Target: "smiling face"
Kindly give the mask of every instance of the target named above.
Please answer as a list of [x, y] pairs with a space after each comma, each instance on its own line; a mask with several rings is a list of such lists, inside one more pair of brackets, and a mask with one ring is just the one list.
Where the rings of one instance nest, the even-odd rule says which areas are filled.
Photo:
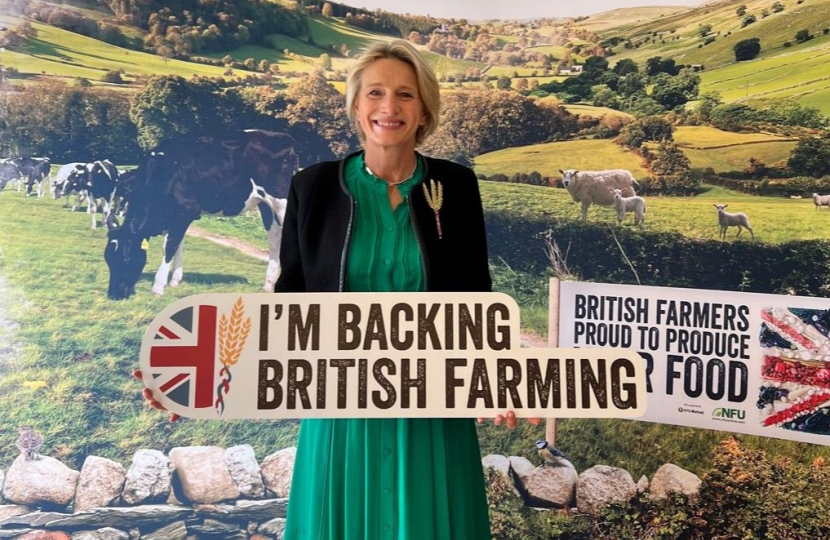
[[364, 144], [368, 152], [373, 147], [380, 149], [399, 146], [406, 150], [415, 147], [417, 130], [425, 121], [426, 117], [422, 100], [418, 93], [418, 84], [414, 68], [407, 63], [396, 59], [383, 58], [375, 61], [364, 69], [361, 77], [360, 88], [356, 96], [354, 106], [355, 117], [365, 136]]

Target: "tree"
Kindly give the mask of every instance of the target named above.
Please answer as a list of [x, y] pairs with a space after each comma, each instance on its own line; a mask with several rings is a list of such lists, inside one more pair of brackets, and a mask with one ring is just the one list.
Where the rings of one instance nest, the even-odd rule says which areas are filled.
[[803, 43], [810, 40], [816, 37], [810, 34], [808, 29], [802, 29], [797, 32], [794, 37], [797, 43]]
[[497, 89], [506, 90], [511, 88], [511, 80], [508, 76], [503, 76], [498, 79], [498, 80], [496, 84]]
[[666, 139], [660, 142], [657, 157], [651, 164], [652, 171], [658, 176], [672, 176], [688, 172], [690, 168], [690, 161], [675, 143], [671, 140]]
[[238, 95], [231, 93], [223, 93], [221, 87], [213, 80], [201, 78], [188, 80], [178, 76], [156, 76], [150, 79], [145, 87], [134, 96], [130, 104], [129, 115], [138, 130], [138, 143], [144, 149], [150, 149], [169, 139], [186, 134], [199, 135], [236, 126], [245, 127], [248, 120], [244, 105]]
[[736, 60], [737, 61], [744, 61], [753, 59], [759, 55], [761, 50], [760, 39], [756, 37], [739, 41], [733, 48]]
[[723, 102], [722, 98], [719, 92], [715, 91], [710, 91], [699, 96], [696, 112], [702, 119], [707, 120], [710, 118], [712, 110]]
[[330, 18], [333, 16], [333, 6], [328, 2], [327, 2], [323, 5], [321, 13], [323, 17]]
[[654, 85], [650, 96], [668, 110], [671, 110], [680, 105], [684, 104], [697, 96], [700, 82], [700, 77], [689, 69], [685, 69], [677, 77], [671, 77], [665, 74], [660, 74], [654, 78]]
[[622, 77], [632, 73], [639, 73], [639, 67], [636, 62], [630, 59], [623, 59], [618, 61], [614, 67], [613, 72], [619, 76]]
[[124, 73], [123, 68], [118, 70], [109, 70], [103, 75], [101, 80], [108, 83], [115, 84], [122, 84], [125, 82], [122, 77]]
[[747, 9], [747, 5], [742, 5], [737, 8], [736, 13], [738, 17], [743, 17], [746, 13]]
[[754, 23], [757, 21], [757, 18], [752, 14], [745, 16], [742, 21], [741, 26], [742, 28]]
[[772, 4], [771, 8], [774, 14], [784, 10], [785, 9], [784, 5], [781, 2], [777, 1]]
[[701, 25], [698, 31], [698, 33], [700, 37], [704, 37], [711, 33], [712, 29], [713, 28], [711, 24], [704, 24], [706, 25]]
[[788, 160], [787, 165], [791, 170], [797, 174], [819, 177], [830, 174], [830, 139], [826, 136], [821, 138], [810, 136], [801, 137], [792, 152]]

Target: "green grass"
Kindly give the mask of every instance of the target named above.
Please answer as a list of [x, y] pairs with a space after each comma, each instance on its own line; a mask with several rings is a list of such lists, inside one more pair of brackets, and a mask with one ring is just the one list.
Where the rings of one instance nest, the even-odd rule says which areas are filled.
[[[830, 220], [830, 212], [815, 211], [811, 199], [795, 199], [755, 197], [714, 186], [704, 186], [705, 191], [697, 197], [646, 197], [647, 203], [645, 230], [679, 233], [691, 238], [712, 240], [717, 238], [718, 229], [717, 216], [713, 203], [729, 204], [730, 211], [739, 211], [747, 213], [754, 228], [757, 241], [777, 243], [793, 240], [824, 239]], [[565, 189], [522, 185], [496, 182], [482, 182], [482, 195], [486, 208], [496, 208], [518, 218], [545, 216], [549, 218], [575, 221], [580, 218], [581, 206], [573, 202]], [[588, 212], [588, 221], [616, 225], [616, 215], [611, 208], [591, 205]], [[727, 241], [749, 241], [746, 231], [738, 240], [732, 238], [737, 231], [731, 231]], [[630, 216], [622, 226], [628, 228], [634, 227]]]
[[633, 119], [634, 117], [627, 113], [613, 109], [604, 107], [599, 107], [581, 104], [563, 104], [563, 106], [568, 112], [585, 116], [597, 117], [601, 117], [609, 115], [629, 119]]
[[[7, 67], [14, 67], [24, 75], [38, 75], [43, 74], [67, 78], [83, 77], [96, 82], [109, 70], [124, 69], [128, 80], [140, 75], [173, 74], [188, 78], [193, 75], [198, 75], [215, 77], [224, 75], [224, 68], [174, 60], [165, 61], [162, 57], [117, 47], [88, 37], [38, 23], [32, 23], [39, 34], [19, 51], [0, 51], [0, 63]], [[0, 24], [10, 27], [18, 26], [22, 19], [6, 16], [0, 16]]]
[[[208, 292], [258, 292], [265, 270], [263, 263], [207, 241], [188, 238], [185, 250], [185, 282], [178, 288], [168, 288], [164, 297], [155, 297], [150, 291], [151, 280], [160, 256], [161, 238], [153, 238], [150, 243], [151, 259], [136, 288], [138, 293], [129, 300], [116, 302], [106, 299], [108, 271], [102, 255], [106, 240], [105, 228], [90, 231], [88, 215], [80, 212], [72, 213], [57, 201], [21, 197], [16, 192], [0, 191], [0, 270], [18, 301], [6, 316], [20, 323], [13, 340], [20, 348], [20, 356], [2, 366], [3, 375], [0, 379], [0, 404], [4, 411], [3, 427], [0, 431], [0, 462], [6, 467], [14, 456], [15, 428], [29, 423], [45, 436], [42, 453], [59, 458], [78, 470], [87, 454], [114, 458], [127, 465], [136, 449], [149, 447], [165, 451], [178, 445], [201, 444], [229, 445], [251, 443], [260, 458], [295, 442], [296, 422], [207, 422], [186, 420], [176, 424], [168, 424], [163, 414], [149, 410], [140, 399], [140, 385], [129, 376], [138, 365], [137, 357], [140, 340], [148, 324], [160, 310], [182, 296]], [[43, 234], [42, 223], [47, 223], [61, 234]]]
[[702, 170], [710, 167], [717, 172], [732, 171], [742, 171], [748, 166], [750, 158], [760, 159], [768, 165], [785, 163], [797, 143], [795, 139], [760, 133], [733, 133], [706, 126], [680, 126], [675, 131], [674, 138], [678, 145], [689, 159], [692, 168]]
[[617, 168], [624, 168], [630, 170], [634, 176], [640, 178], [647, 175], [639, 157], [623, 149], [611, 140], [575, 140], [540, 144], [506, 149], [480, 155], [475, 158], [475, 171], [490, 176], [496, 173], [511, 175], [517, 172], [529, 173], [534, 170], [551, 177], [560, 176], [559, 169], [570, 169], [591, 170]]

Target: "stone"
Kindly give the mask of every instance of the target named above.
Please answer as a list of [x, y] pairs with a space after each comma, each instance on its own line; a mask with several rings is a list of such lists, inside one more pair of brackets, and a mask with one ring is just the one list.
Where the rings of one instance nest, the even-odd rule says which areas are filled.
[[129, 540], [129, 533], [111, 527], [107, 527], [92, 531], [83, 531], [72, 534], [71, 540]]
[[489, 468], [492, 468], [501, 473], [506, 477], [509, 475], [510, 461], [507, 457], [500, 455], [494, 455], [490, 454], [482, 458], [482, 466], [485, 471]]
[[37, 506], [46, 505], [65, 507], [73, 500], [80, 473], [71, 469], [56, 459], [46, 456], [41, 456], [33, 460], [26, 460], [22, 454], [16, 458], [7, 472], [3, 488], [3, 496], [6, 501], [13, 504]]
[[16, 540], [71, 540], [67, 533], [61, 531], [32, 531], [17, 537]]
[[184, 540], [187, 538], [188, 532], [184, 521], [176, 521], [159, 529], [149, 533], [140, 538], [142, 540]]
[[176, 476], [181, 484], [183, 496], [190, 502], [205, 504], [236, 499], [240, 497], [240, 492], [229, 472], [224, 460], [225, 450], [215, 446], [174, 447], [169, 453], [171, 462], [173, 463]]
[[534, 471], [536, 467], [533, 463], [526, 458], [519, 456], [511, 456], [508, 458], [510, 465], [510, 467], [517, 479], [522, 480]]
[[29, 507], [18, 505], [0, 505], [0, 522], [7, 518], [22, 515], [28, 513], [32, 511]]
[[0, 528], [10, 525], [21, 525], [31, 527], [51, 528], [92, 529], [104, 527], [113, 527], [126, 528], [139, 526], [144, 527], [150, 527], [156, 524], [161, 525], [192, 514], [191, 510], [187, 508], [158, 505], [144, 505], [137, 507], [108, 507], [71, 514], [55, 512], [35, 512], [9, 517], [0, 521]]
[[77, 512], [99, 507], [107, 507], [120, 496], [124, 487], [126, 479], [126, 471], [122, 465], [112, 460], [96, 456], [87, 456], [81, 469], [73, 507], [73, 511]]
[[289, 496], [296, 452], [296, 447], [290, 447], [278, 451], [266, 457], [261, 464], [261, 468], [264, 485], [279, 498], [284, 498]]
[[281, 539], [284, 533], [286, 520], [283, 518], [276, 518], [263, 523], [259, 527], [257, 532]]
[[225, 452], [224, 459], [229, 472], [241, 495], [247, 498], [260, 498], [264, 496], [265, 490], [262, 478], [261, 470], [253, 449], [250, 445], [246, 444], [228, 448]]
[[651, 497], [655, 499], [664, 499], [668, 497], [670, 493], [680, 493], [690, 497], [694, 497], [698, 495], [702, 481], [694, 474], [673, 464], [665, 464], [659, 468], [652, 478], [649, 488]]
[[122, 497], [125, 503], [130, 505], [147, 504], [165, 501], [171, 490], [172, 463], [162, 452], [155, 450], [142, 449], [137, 451], [134, 455], [132, 464], [127, 471]]
[[565, 462], [567, 464], [559, 466], [541, 466], [536, 468], [522, 480], [525, 495], [527, 504], [531, 506], [539, 506], [549, 508], [569, 508], [574, 498], [578, 474], [572, 464]]
[[613, 502], [620, 502], [627, 501], [636, 494], [637, 488], [629, 472], [624, 469], [602, 465], [597, 465], [580, 474], [576, 488], [577, 507], [579, 512], [585, 514], [595, 515], [604, 507]]
[[642, 475], [640, 479], [639, 479], [637, 483], [637, 487], [638, 493], [643, 493], [649, 490], [649, 481], [647, 476], [646, 475]]

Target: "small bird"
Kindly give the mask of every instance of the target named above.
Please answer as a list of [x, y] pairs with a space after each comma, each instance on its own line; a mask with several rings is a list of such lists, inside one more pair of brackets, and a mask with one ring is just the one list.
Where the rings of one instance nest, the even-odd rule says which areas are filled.
[[37, 451], [41, 446], [43, 441], [41, 436], [30, 426], [24, 426], [19, 429], [19, 437], [16, 446], [24, 456], [24, 460], [34, 460], [37, 456]]
[[546, 440], [538, 440], [536, 443], [536, 447], [539, 454], [543, 460], [543, 464], [547, 464], [555, 466], [562, 466], [566, 462], [570, 463], [569, 458], [556, 448], [548, 443]]

